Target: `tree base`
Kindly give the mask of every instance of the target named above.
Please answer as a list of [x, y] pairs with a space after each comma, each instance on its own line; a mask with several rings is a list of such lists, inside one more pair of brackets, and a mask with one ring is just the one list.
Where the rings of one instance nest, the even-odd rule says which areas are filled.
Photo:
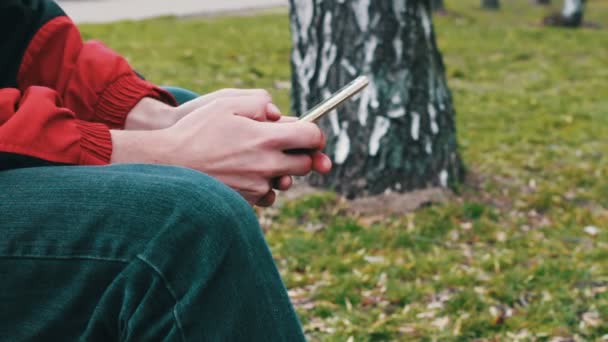
[[582, 16], [565, 17], [560, 13], [554, 13], [543, 18], [543, 25], [546, 26], [560, 27], [575, 28], [581, 27], [582, 23]]
[[[372, 216], [380, 215], [384, 216], [389, 215], [401, 215], [413, 212], [419, 209], [437, 204], [445, 203], [455, 198], [454, 193], [448, 189], [434, 187], [405, 193], [397, 193], [393, 192], [377, 195], [357, 198], [352, 200], [344, 197], [339, 198], [345, 209], [349, 214], [357, 215]], [[303, 177], [295, 180], [293, 187], [289, 191], [282, 193], [278, 196], [277, 205], [280, 206], [286, 202], [296, 200], [308, 196], [321, 193], [326, 193], [327, 190], [309, 185]]]

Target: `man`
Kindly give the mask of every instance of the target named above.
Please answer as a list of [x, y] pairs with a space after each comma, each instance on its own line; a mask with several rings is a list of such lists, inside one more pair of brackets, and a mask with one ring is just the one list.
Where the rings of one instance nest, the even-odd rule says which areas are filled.
[[265, 90], [223, 90], [195, 99], [178, 107], [172, 94], [140, 78], [124, 59], [98, 42], [83, 43], [77, 28], [52, 0], [3, 0], [0, 4], [0, 250], [0, 340], [92, 341], [199, 340], [303, 341], [302, 331], [250, 205], [270, 206], [275, 200], [274, 188], [286, 191], [291, 185], [291, 176], [330, 171], [331, 161], [321, 151], [325, 141], [319, 127], [282, 118]]

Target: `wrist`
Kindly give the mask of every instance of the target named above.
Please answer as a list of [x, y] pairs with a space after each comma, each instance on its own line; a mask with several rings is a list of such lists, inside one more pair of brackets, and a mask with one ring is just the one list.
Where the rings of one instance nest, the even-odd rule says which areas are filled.
[[158, 100], [146, 97], [139, 101], [135, 107], [130, 112], [127, 116], [125, 123], [125, 130], [157, 130], [170, 127], [177, 122], [178, 113], [176, 108]]
[[164, 130], [146, 131], [138, 131], [110, 130], [112, 145], [112, 152], [110, 160], [110, 164], [136, 163], [151, 164], [170, 164], [167, 153], [165, 153], [166, 148], [169, 144], [165, 134], [163, 134]]

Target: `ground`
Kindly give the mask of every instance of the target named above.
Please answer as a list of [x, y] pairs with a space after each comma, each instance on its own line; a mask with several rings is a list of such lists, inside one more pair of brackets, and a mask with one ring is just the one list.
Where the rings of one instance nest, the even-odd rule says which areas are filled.
[[[589, 0], [587, 20], [602, 24], [604, 28], [575, 30], [544, 28], [538, 24], [548, 9], [531, 6], [528, 0], [505, 1], [500, 12], [479, 11], [477, 0], [447, 1], [452, 15], [435, 18], [439, 46], [443, 53], [457, 110], [458, 137], [470, 177], [450, 201], [399, 215], [356, 215], [333, 193], [315, 193], [261, 213], [269, 242], [311, 341], [370, 341], [395, 340], [488, 341], [519, 340], [559, 341], [558, 337], [589, 341], [608, 339], [608, 2]], [[125, 55], [147, 78], [162, 84], [181, 85], [203, 92], [223, 87], [261, 87], [271, 89], [279, 105], [288, 109], [290, 36], [286, 12], [250, 17], [177, 20], [173, 18], [82, 27], [86, 37], [100, 38]]]

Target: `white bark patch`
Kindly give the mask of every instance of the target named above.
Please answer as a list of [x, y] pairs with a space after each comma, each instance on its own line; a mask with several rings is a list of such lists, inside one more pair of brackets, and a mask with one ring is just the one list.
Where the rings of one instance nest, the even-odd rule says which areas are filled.
[[564, 7], [562, 13], [563, 16], [567, 18], [572, 16], [578, 13], [582, 12], [582, 7], [583, 5], [582, 0], [565, 0], [564, 3]]
[[309, 48], [304, 58], [297, 49], [294, 49], [292, 55], [292, 60], [294, 64], [294, 69], [297, 74], [297, 79], [300, 90], [300, 113], [304, 114], [308, 109], [307, 98], [310, 93], [310, 83], [315, 73], [315, 67], [316, 53], [314, 48]]
[[428, 105], [428, 109], [430, 120], [431, 130], [433, 134], [435, 134], [439, 133], [439, 127], [436, 120], [437, 116], [437, 112], [434, 106], [430, 103]]
[[439, 177], [440, 185], [445, 188], [449, 187], [448, 186], [448, 174], [447, 170], [442, 170], [439, 175]]
[[403, 54], [403, 44], [402, 35], [405, 24], [406, 1], [397, 0], [399, 1], [393, 1], [393, 10], [397, 19], [398, 19], [399, 25], [398, 31], [393, 40], [393, 47], [395, 51], [397, 61], [401, 61]]
[[[340, 134], [340, 128], [337, 110], [333, 109], [329, 114], [330, 122], [334, 135], [337, 136]], [[325, 87], [322, 91], [322, 95], [324, 99], [328, 99], [332, 95], [330, 91], [326, 88]]]
[[392, 104], [396, 105], [400, 104], [402, 99], [400, 94], [398, 93], [397, 93], [392, 96], [391, 101]]
[[371, 94], [370, 93], [371, 91], [369, 86], [364, 90], [363, 90], [359, 104], [358, 118], [361, 126], [366, 126], [368, 117], [369, 115], [369, 108], [368, 108], [370, 101]]
[[343, 121], [342, 129], [340, 133], [336, 144], [335, 155], [334, 159], [336, 164], [341, 166], [346, 160], [350, 152], [350, 139], [347, 132], [348, 128], [348, 121]]
[[[403, 0], [399, 0], [395, 1], [392, 1], [393, 6], [393, 10], [396, 16], [399, 18], [405, 15], [406, 9], [407, 1]], [[400, 22], [402, 21], [401, 19]]]
[[340, 130], [338, 114], [336, 110], [334, 110], [329, 114], [330, 122], [334, 135], [337, 136], [340, 134]]
[[396, 60], [400, 62], [403, 56], [403, 42], [401, 38], [401, 29], [398, 34], [393, 41], [393, 45], [396, 55]]
[[398, 108], [396, 108], [389, 110], [387, 114], [388, 116], [389, 117], [393, 119], [399, 118], [405, 116], [406, 112], [406, 111], [404, 108], [400, 107]]
[[419, 11], [421, 18], [423, 27], [427, 41], [430, 40], [432, 31], [432, 27], [431, 20], [424, 6], [425, 5], [420, 4], [419, 7]]
[[376, 13], [371, 22], [371, 27], [375, 27], [378, 26], [379, 22], [380, 22], [381, 18], [380, 14]]
[[428, 155], [432, 155], [433, 151], [432, 146], [432, 142], [430, 138], [428, 136], [426, 139], [425, 146], [425, 150]]
[[369, 143], [369, 156], [376, 156], [380, 148], [380, 142], [382, 138], [386, 135], [390, 127], [390, 120], [382, 116], [377, 116], [375, 121], [374, 128], [371, 135]]
[[420, 132], [420, 116], [418, 113], [414, 112], [412, 113], [411, 114], [412, 118], [411, 129], [411, 135], [413, 139], [413, 140], [418, 141]]
[[377, 96], [377, 90], [376, 85], [372, 77], [370, 77], [368, 87], [362, 91], [361, 98], [359, 104], [359, 109], [358, 114], [359, 122], [362, 127], [366, 126], [369, 115], [369, 107], [371, 103], [372, 108], [378, 108], [379, 102]]
[[[358, 24], [361, 32], [367, 32], [368, 30], [370, 20], [369, 15], [369, 8], [372, 0], [353, 0], [353, 10]], [[297, 0], [300, 1], [302, 0]]]
[[314, 11], [314, 1], [310, 0], [298, 0], [293, 2], [295, 6], [295, 15], [298, 20], [300, 27], [298, 31], [301, 32], [300, 37], [305, 45], [308, 39], [307, 35], [308, 29], [312, 23]]
[[365, 58], [364, 62], [365, 64], [365, 68], [369, 68], [374, 59], [375, 52], [379, 42], [377, 37], [372, 35], [365, 45]]
[[330, 68], [334, 63], [336, 59], [337, 53], [337, 49], [336, 45], [332, 43], [332, 14], [329, 12], [325, 14], [323, 30], [324, 41], [321, 56], [321, 63], [319, 73], [318, 85], [321, 87], [325, 86]]
[[356, 76], [358, 73], [355, 67], [346, 59], [342, 59], [341, 64], [342, 67], [348, 72], [350, 76]]

